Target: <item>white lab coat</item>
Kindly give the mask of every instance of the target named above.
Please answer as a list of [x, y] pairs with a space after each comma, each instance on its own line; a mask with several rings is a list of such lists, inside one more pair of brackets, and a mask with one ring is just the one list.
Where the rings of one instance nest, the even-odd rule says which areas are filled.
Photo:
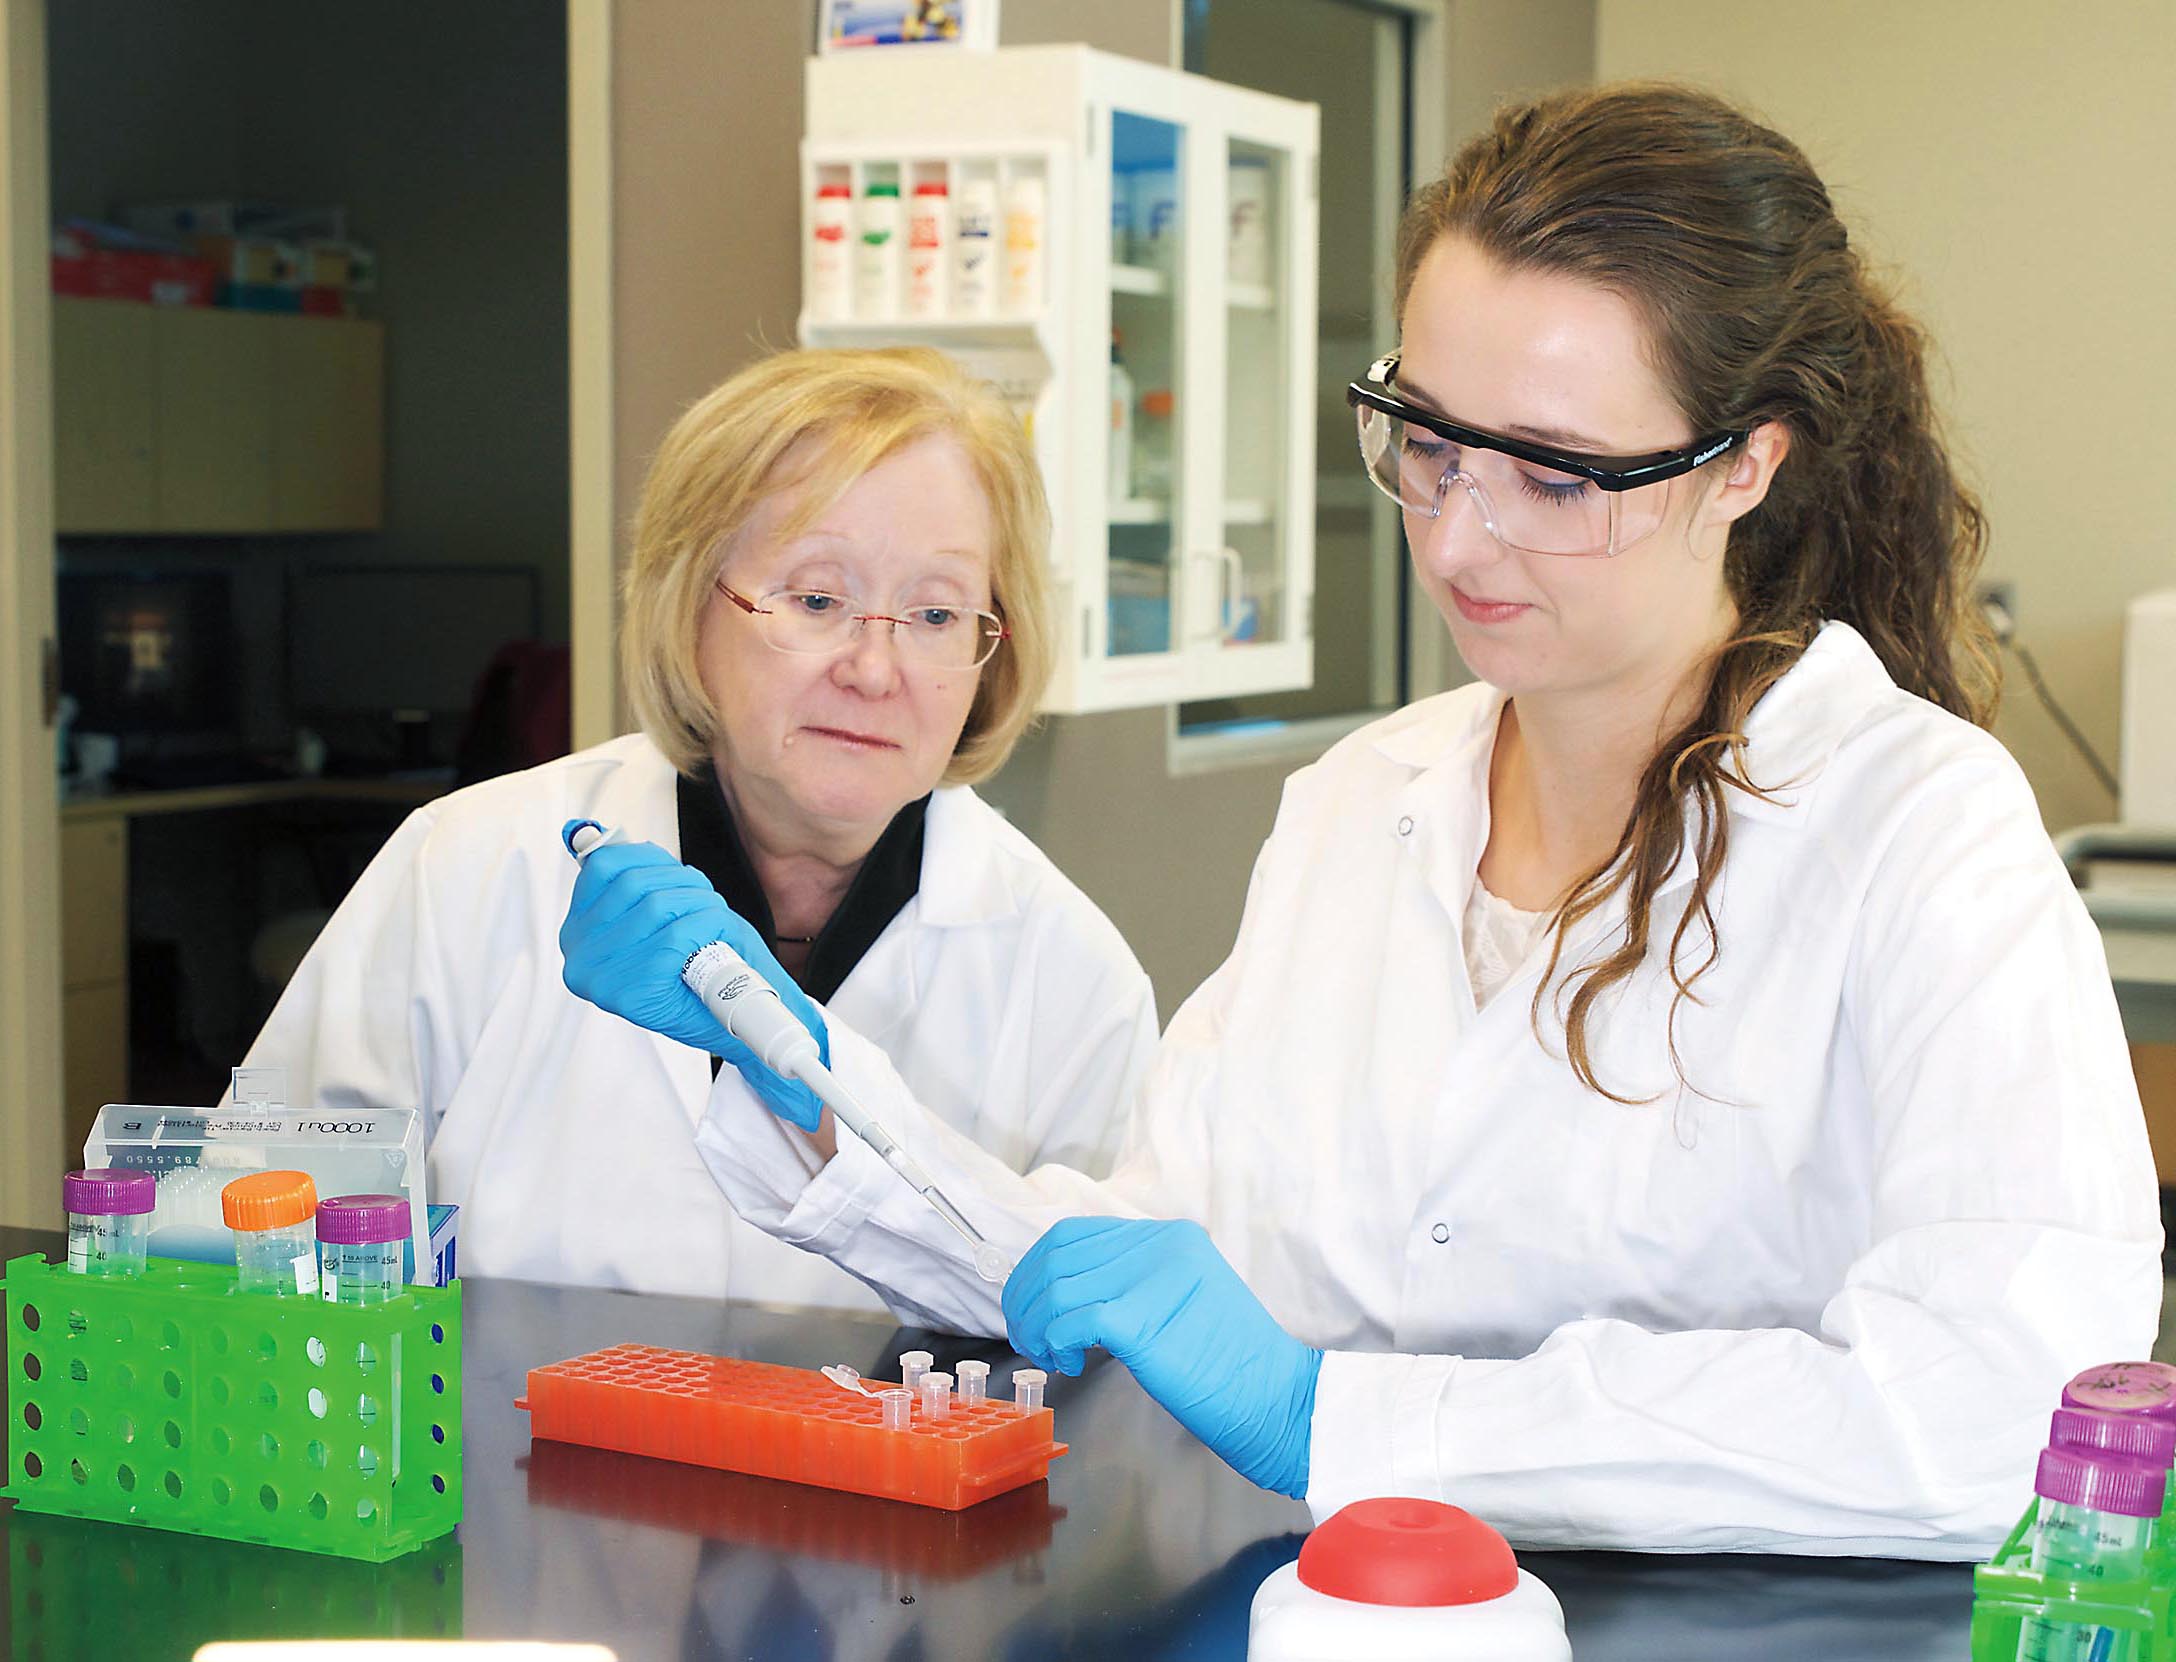
[[[315, 943], [250, 1051], [248, 1064], [285, 1066], [294, 1102], [419, 1106], [428, 1117], [430, 1197], [459, 1204], [459, 1263], [468, 1274], [881, 1311], [874, 1295], [828, 1263], [791, 1250], [737, 1219], [698, 1158], [691, 1138], [711, 1086], [707, 1056], [588, 1004], [566, 990], [558, 938], [577, 870], [558, 839], [564, 820], [587, 816], [677, 852], [676, 776], [657, 748], [638, 734], [459, 791], [414, 812], [379, 853]], [[887, 1047], [918, 1095], [947, 1123], [1011, 1168], [1055, 1160], [1105, 1170], [1157, 1038], [1151, 985], [1114, 927], [1031, 843], [966, 788], [941, 788], [928, 804], [920, 887], [846, 979], [831, 1005], [838, 1017]]]
[[[1196, 1217], [1285, 1328], [1328, 1351], [1318, 1384], [1308, 1501], [1318, 1516], [1368, 1494], [1449, 1498], [1532, 1544], [1974, 1557], [1996, 1544], [2029, 1498], [2034, 1456], [2064, 1379], [2087, 1364], [2149, 1351], [2161, 1292], [2155, 1177], [2100, 942], [2048, 841], [2022, 773], [1993, 738], [1896, 687], [1859, 634], [1832, 623], [1749, 719], [1748, 772], [1772, 800], [1732, 793], [1726, 871], [1715, 900], [1722, 957], [1675, 1019], [1687, 1086], [1672, 1070], [1662, 951], [1690, 893], [1687, 857], [1656, 900], [1649, 966], [1599, 1004], [1588, 1037], [1603, 1082], [1656, 1101], [1625, 1107], [1582, 1088], [1563, 1059], [1560, 1024], [1529, 1022], [1539, 958], [1476, 1011], [1459, 933], [1489, 824], [1486, 782], [1503, 694], [1479, 684], [1413, 705], [1353, 735], [1288, 781], [1231, 956], [1172, 1020], [1117, 1174], [1105, 1184], [1056, 1168], [1016, 1177], [918, 1113], [879, 1045], [834, 1027], [834, 1064], [994, 1240], [1017, 1255], [1059, 1215], [1129, 1212]], [[941, 1227], [863, 1150], [850, 1144], [813, 1179], [746, 1088], [725, 1073], [697, 1141], [744, 1215], [886, 1287], [913, 1320], [997, 1333], [1002, 1314]], [[1566, 963], [1592, 960], [1622, 927], [1622, 906], [1575, 929]]]

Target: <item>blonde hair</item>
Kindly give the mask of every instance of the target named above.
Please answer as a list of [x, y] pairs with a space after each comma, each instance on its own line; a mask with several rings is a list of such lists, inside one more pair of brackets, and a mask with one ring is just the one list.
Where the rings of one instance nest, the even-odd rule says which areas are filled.
[[[733, 376], [684, 412], [663, 440], [646, 477], [622, 587], [621, 657], [628, 695], [642, 729], [681, 773], [709, 758], [719, 717], [701, 683], [696, 660], [700, 619], [729, 545], [764, 500], [787, 488], [803, 492], [785, 534], [795, 534], [823, 515], [854, 482], [887, 457], [926, 437], [946, 437], [959, 444], [987, 499], [992, 525], [992, 604], [1011, 634], [987, 663], [943, 781], [975, 783], [996, 772], [1029, 726], [1051, 671], [1053, 646], [1045, 576], [1050, 523], [1041, 477], [1023, 425], [998, 394], [939, 351], [920, 347], [871, 350], [801, 350], [776, 353]], [[780, 459], [804, 440], [813, 440], [814, 460], [781, 478]]]

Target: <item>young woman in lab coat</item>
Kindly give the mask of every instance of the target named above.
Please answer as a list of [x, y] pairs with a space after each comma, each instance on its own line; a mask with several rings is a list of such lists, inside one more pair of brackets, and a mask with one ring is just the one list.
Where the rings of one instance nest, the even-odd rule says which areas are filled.
[[1106, 1166], [1157, 1035], [1149, 982], [1109, 920], [969, 787], [998, 768], [1031, 718], [1051, 660], [1042, 573], [1048, 518], [1032, 452], [1004, 402], [936, 352], [786, 353], [747, 369], [691, 408], [664, 439], [644, 489], [624, 591], [622, 660], [642, 732], [455, 793], [416, 812], [381, 851], [309, 953], [248, 1057], [285, 1066], [298, 1103], [419, 1105], [428, 1116], [430, 1194], [461, 1205], [460, 1258], [475, 1273], [646, 1290], [881, 1309], [850, 1276], [737, 1220], [693, 1147], [715, 1066], [702, 1049], [645, 1029], [569, 993], [557, 938], [579, 875], [559, 839], [563, 820], [592, 817], [638, 843], [591, 856], [589, 881], [651, 861], [675, 878], [646, 908], [709, 940], [710, 917], [746, 916], [807, 991], [892, 1054], [921, 1102], [1001, 1164]]
[[1449, 1497], [1529, 1543], [1975, 1557], [2015, 1520], [2061, 1383], [2079, 1367], [2150, 1347], [2161, 1288], [2154, 1174], [2102, 951], [2011, 758], [1982, 728], [1992, 702], [1969, 602], [1983, 524], [1935, 429], [1918, 330], [1876, 290], [1801, 152], [1722, 102], [1689, 90], [1632, 84], [1510, 108], [1409, 206], [1397, 258], [1401, 348], [1353, 386], [1364, 466], [1402, 504], [1415, 572], [1479, 681], [1365, 727], [1288, 781], [1231, 956], [1174, 1017], [1111, 1180], [1048, 1167], [1019, 1177], [923, 1112], [877, 1041], [825, 1019], [834, 1069], [1018, 1266], [999, 1294], [976, 1278], [946, 1226], [855, 1140], [829, 1150], [815, 1117], [722, 1076], [697, 1141], [741, 1214], [881, 1286], [912, 1320], [991, 1333], [1068, 1372], [1099, 1346], [1243, 1474], [1327, 1511], [1369, 1494]]

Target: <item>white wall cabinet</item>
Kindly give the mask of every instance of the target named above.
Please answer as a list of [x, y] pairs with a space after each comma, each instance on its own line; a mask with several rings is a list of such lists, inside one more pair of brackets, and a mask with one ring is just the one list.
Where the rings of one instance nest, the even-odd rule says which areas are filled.
[[[811, 60], [807, 70], [808, 133], [803, 146], [804, 345], [931, 343], [1003, 386], [1029, 423], [1052, 502], [1054, 591], [1065, 645], [1045, 708], [1067, 714], [1307, 686], [1312, 676], [1318, 111], [1314, 107], [1070, 45], [946, 53], [881, 50]], [[959, 204], [980, 184], [999, 204], [993, 309], [966, 316], [957, 289], [918, 307], [907, 282], [907, 224], [922, 187], [945, 187], [948, 267]], [[899, 279], [879, 296], [811, 282], [819, 190], [844, 186], [857, 217], [873, 183], [899, 189]], [[1026, 179], [1042, 195], [1041, 278], [1029, 305], [1007, 307], [1004, 243], [1027, 228], [1005, 223], [1014, 181]], [[1113, 395], [1113, 334], [1133, 392], [1124, 413]]]

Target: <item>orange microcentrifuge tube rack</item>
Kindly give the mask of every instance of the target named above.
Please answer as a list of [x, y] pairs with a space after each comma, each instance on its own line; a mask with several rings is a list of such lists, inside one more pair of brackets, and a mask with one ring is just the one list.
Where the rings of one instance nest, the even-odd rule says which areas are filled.
[[1010, 1401], [987, 1401], [930, 1421], [917, 1406], [906, 1431], [886, 1429], [877, 1397], [843, 1388], [816, 1371], [628, 1343], [530, 1371], [526, 1396], [515, 1403], [530, 1413], [532, 1436], [894, 1499], [953, 1512], [1046, 1477], [1050, 1461], [1068, 1451], [1053, 1438], [1054, 1417], [1046, 1407], [1022, 1415]]
[[935, 1513], [929, 1508], [841, 1491], [783, 1485], [775, 1480], [675, 1462], [656, 1462], [576, 1444], [541, 1439], [533, 1444], [523, 1470], [529, 1505], [801, 1556], [862, 1565], [940, 1583], [961, 1580], [1048, 1549], [1066, 1510], [1051, 1503], [1047, 1483], [1024, 1485], [957, 1512]]

